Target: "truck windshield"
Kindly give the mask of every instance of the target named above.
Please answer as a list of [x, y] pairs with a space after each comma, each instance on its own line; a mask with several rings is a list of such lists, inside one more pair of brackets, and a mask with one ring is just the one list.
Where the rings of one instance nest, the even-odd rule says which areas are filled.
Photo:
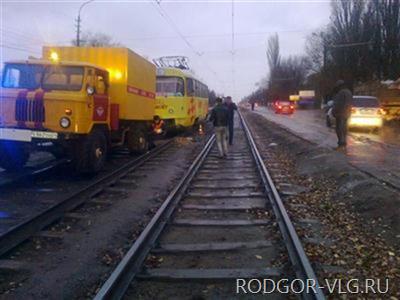
[[24, 64], [8, 64], [5, 66], [2, 83], [2, 87], [7, 88], [14, 88], [35, 89], [39, 88], [41, 79], [43, 72], [44, 66], [40, 65]]
[[40, 87], [46, 90], [56, 90], [77, 91], [81, 90], [84, 76], [84, 67], [66, 66], [50, 66], [31, 64], [7, 64], [5, 67], [2, 83], [2, 87], [7, 88], [11, 88], [36, 89]]
[[83, 67], [67, 66], [49, 66], [45, 69], [44, 74], [42, 86], [44, 90], [56, 90], [77, 91], [81, 90], [84, 76], [84, 71]]
[[178, 77], [172, 77], [161, 76], [157, 77], [157, 81], [156, 90], [157, 96], [184, 96], [184, 82], [182, 78]]

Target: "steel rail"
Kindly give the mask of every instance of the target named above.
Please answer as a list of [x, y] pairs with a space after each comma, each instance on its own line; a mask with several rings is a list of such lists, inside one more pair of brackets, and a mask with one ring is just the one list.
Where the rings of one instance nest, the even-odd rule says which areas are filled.
[[215, 141], [215, 135], [212, 135], [200, 153], [195, 159], [180, 181], [170, 193], [166, 199], [132, 246], [128, 251], [116, 268], [94, 298], [95, 300], [106, 299], [121, 299], [140, 270], [150, 250], [152, 249], [161, 233], [167, 224], [171, 216], [177, 205], [183, 197], [190, 183], [210, 151]]
[[317, 277], [306, 254], [298, 236], [285, 208], [282, 200], [264, 163], [247, 123], [241, 113], [239, 112], [240, 119], [244, 129], [247, 138], [251, 147], [252, 152], [261, 175], [266, 192], [271, 203], [281, 232], [294, 270], [296, 275], [296, 279], [301, 279], [303, 284], [308, 284], [313, 285], [314, 289], [304, 289], [304, 291], [301, 295], [303, 299], [326, 299], [319, 284]]
[[169, 140], [169, 141], [151, 151], [150, 151], [127, 163], [115, 170], [80, 189], [59, 202], [51, 206], [44, 211], [39, 213], [25, 221], [11, 228], [6, 232], [0, 235], [0, 256], [5, 254], [41, 230], [62, 217], [65, 213], [74, 209], [87, 201], [90, 197], [99, 193], [109, 186], [117, 182], [118, 180], [142, 165], [172, 145], [173, 140]]

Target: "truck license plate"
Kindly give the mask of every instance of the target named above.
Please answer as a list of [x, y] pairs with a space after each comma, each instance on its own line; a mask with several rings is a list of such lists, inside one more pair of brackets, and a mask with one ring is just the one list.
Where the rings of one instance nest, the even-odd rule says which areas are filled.
[[58, 134], [55, 132], [37, 131], [33, 131], [31, 132], [31, 136], [32, 138], [49, 139], [56, 139], [58, 138]]

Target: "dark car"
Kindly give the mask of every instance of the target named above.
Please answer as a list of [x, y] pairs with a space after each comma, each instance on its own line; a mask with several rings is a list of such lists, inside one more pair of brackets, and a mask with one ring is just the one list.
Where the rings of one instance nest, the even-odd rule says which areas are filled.
[[276, 114], [280, 114], [278, 113], [285, 114], [293, 114], [294, 112], [294, 104], [290, 101], [283, 101], [279, 100], [274, 102], [274, 109]]

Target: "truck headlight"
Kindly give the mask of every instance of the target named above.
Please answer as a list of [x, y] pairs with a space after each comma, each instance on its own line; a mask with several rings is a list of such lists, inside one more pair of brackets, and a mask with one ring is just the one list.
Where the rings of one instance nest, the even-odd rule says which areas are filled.
[[71, 124], [71, 123], [70, 119], [66, 117], [62, 117], [60, 120], [60, 126], [63, 128], [68, 128]]

